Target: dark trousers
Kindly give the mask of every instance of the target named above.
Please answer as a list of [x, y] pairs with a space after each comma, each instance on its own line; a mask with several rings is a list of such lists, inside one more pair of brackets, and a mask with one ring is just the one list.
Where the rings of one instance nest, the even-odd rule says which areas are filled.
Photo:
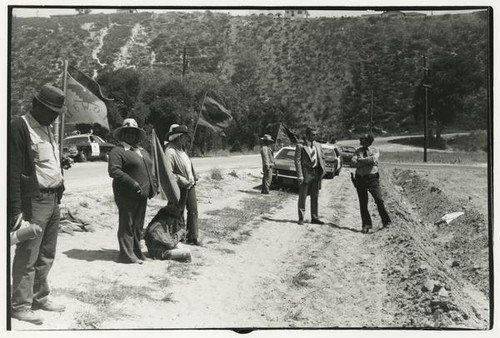
[[318, 207], [319, 187], [321, 179], [320, 171], [316, 170], [315, 174], [314, 179], [307, 183], [303, 182], [304, 183], [299, 184], [299, 190], [298, 211], [299, 221], [303, 221], [305, 216], [305, 209], [306, 199], [308, 195], [310, 195], [311, 219], [318, 219]]
[[120, 251], [118, 260], [122, 263], [133, 263], [140, 259], [144, 261], [145, 257], [142, 252], [140, 243], [141, 235], [144, 225], [145, 214], [147, 205], [147, 199], [132, 199], [122, 195], [115, 193], [115, 201], [117, 205], [119, 213], [119, 223], [117, 235]]
[[269, 193], [271, 183], [272, 179], [272, 168], [263, 168], [263, 172], [262, 185], [261, 193], [265, 193], [265, 194]]
[[47, 277], [52, 266], [55, 256], [59, 226], [60, 214], [59, 207], [57, 203], [57, 195], [41, 193], [38, 197], [32, 198], [32, 214], [30, 222], [40, 225], [43, 231], [38, 237], [32, 240], [25, 241], [17, 244], [13, 261], [12, 274], [12, 310], [17, 311], [31, 307], [33, 303], [43, 303], [50, 292]]
[[356, 175], [356, 188], [358, 196], [362, 221], [362, 225], [367, 228], [372, 228], [372, 222], [368, 208], [368, 190], [374, 199], [378, 209], [379, 214], [381, 218], [383, 225], [387, 225], [391, 222], [390, 218], [385, 208], [384, 203], [381, 192], [379, 181], [379, 173], [362, 176]]
[[184, 215], [184, 210], [187, 209], [187, 217], [186, 228], [187, 232], [186, 237], [189, 240], [193, 240], [198, 238], [198, 217], [197, 200], [196, 195], [195, 186], [193, 186], [189, 189], [181, 189], [181, 193], [180, 197], [179, 208], [181, 212], [181, 215]]

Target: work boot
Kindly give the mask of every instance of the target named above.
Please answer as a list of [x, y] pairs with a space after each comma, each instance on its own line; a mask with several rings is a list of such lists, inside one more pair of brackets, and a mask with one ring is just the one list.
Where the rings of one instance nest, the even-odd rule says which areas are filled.
[[19, 320], [29, 322], [36, 325], [40, 325], [43, 324], [43, 318], [38, 315], [28, 308], [25, 308], [20, 310], [14, 311], [12, 311], [11, 317]]
[[46, 311], [59, 312], [63, 312], [65, 311], [65, 307], [64, 305], [55, 303], [49, 300], [48, 300], [41, 303], [33, 303], [32, 308], [34, 310], [38, 310], [40, 309]]
[[197, 246], [203, 246], [203, 241], [199, 238], [195, 239], [186, 239], [186, 240], [185, 244]]

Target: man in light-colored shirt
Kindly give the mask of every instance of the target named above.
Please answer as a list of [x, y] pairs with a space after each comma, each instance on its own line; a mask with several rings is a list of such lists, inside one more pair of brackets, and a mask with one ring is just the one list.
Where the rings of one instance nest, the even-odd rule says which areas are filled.
[[272, 173], [275, 162], [274, 159], [274, 155], [272, 150], [270, 146], [272, 144], [273, 140], [271, 136], [266, 133], [261, 139], [260, 137], [261, 143], [261, 150], [260, 152], [262, 160], [263, 172], [262, 185], [261, 194], [269, 194], [270, 187], [272, 180]]
[[391, 224], [391, 220], [385, 208], [380, 187], [378, 166], [379, 150], [372, 146], [374, 139], [371, 134], [366, 134], [360, 138], [360, 147], [356, 150], [352, 158], [351, 166], [356, 167], [355, 183], [359, 201], [362, 221], [362, 232], [367, 234], [372, 227], [372, 221], [368, 209], [368, 190], [374, 199], [380, 216], [382, 220], [383, 227], [387, 227]]
[[50, 291], [47, 278], [55, 257], [60, 215], [59, 205], [64, 189], [59, 157], [59, 148], [52, 129], [51, 123], [65, 111], [64, 101], [65, 97], [61, 90], [47, 84], [34, 94], [32, 110], [24, 116], [12, 118], [9, 139], [9, 219], [10, 230], [15, 231], [22, 220], [39, 225], [43, 232], [36, 237], [17, 243], [12, 266], [12, 280], [11, 317], [38, 325], [43, 323], [43, 318], [32, 310], [40, 310], [61, 312], [65, 310], [65, 306], [53, 302], [48, 298]]
[[172, 172], [175, 178], [176, 182], [172, 182], [178, 185], [180, 190], [180, 196], [178, 206], [182, 216], [187, 208], [187, 215], [186, 226], [187, 230], [186, 239], [186, 244], [197, 245], [201, 245], [201, 241], [198, 236], [198, 219], [197, 200], [195, 188], [197, 178], [191, 161], [185, 150], [188, 145], [190, 140], [187, 127], [183, 125], [172, 124], [168, 134], [168, 144], [165, 151], [167, 166], [171, 166], [166, 170]]

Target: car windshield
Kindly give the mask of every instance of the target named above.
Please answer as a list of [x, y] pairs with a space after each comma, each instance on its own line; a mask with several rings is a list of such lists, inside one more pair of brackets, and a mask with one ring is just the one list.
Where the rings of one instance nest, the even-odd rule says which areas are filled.
[[64, 139], [65, 143], [75, 143], [88, 142], [88, 138], [87, 136], [84, 136], [80, 137], [75, 137]]
[[324, 156], [331, 157], [337, 157], [337, 152], [336, 154], [335, 148], [331, 147], [328, 147], [322, 146], [322, 148]]
[[94, 136], [90, 136], [92, 142], [93, 141], [100, 143], [105, 143], [99, 136], [93, 135]]
[[295, 149], [281, 149], [276, 156], [276, 159], [289, 159], [294, 160], [295, 154]]
[[354, 153], [356, 149], [354, 147], [346, 146], [342, 146], [341, 149], [342, 147], [342, 151], [346, 152], [350, 152]]

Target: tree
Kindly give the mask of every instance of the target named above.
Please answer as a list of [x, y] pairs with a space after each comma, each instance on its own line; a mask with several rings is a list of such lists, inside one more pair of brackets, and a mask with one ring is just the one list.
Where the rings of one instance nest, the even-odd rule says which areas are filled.
[[[480, 67], [475, 58], [468, 57], [464, 54], [451, 53], [440, 57], [434, 60], [430, 68], [430, 74], [425, 82], [431, 85], [432, 89], [428, 93], [428, 119], [435, 121], [436, 134], [436, 138], [440, 138], [442, 132], [445, 126], [451, 124], [455, 119], [458, 114], [465, 114], [466, 103], [470, 97], [474, 96], [478, 91], [482, 83], [482, 79]], [[425, 112], [425, 92], [422, 81], [417, 87], [415, 91], [414, 102], [414, 114], [416, 118], [422, 117]]]
[[86, 15], [90, 14], [92, 10], [88, 8], [79, 8], [79, 7], [74, 9], [77, 11], [77, 15]]

